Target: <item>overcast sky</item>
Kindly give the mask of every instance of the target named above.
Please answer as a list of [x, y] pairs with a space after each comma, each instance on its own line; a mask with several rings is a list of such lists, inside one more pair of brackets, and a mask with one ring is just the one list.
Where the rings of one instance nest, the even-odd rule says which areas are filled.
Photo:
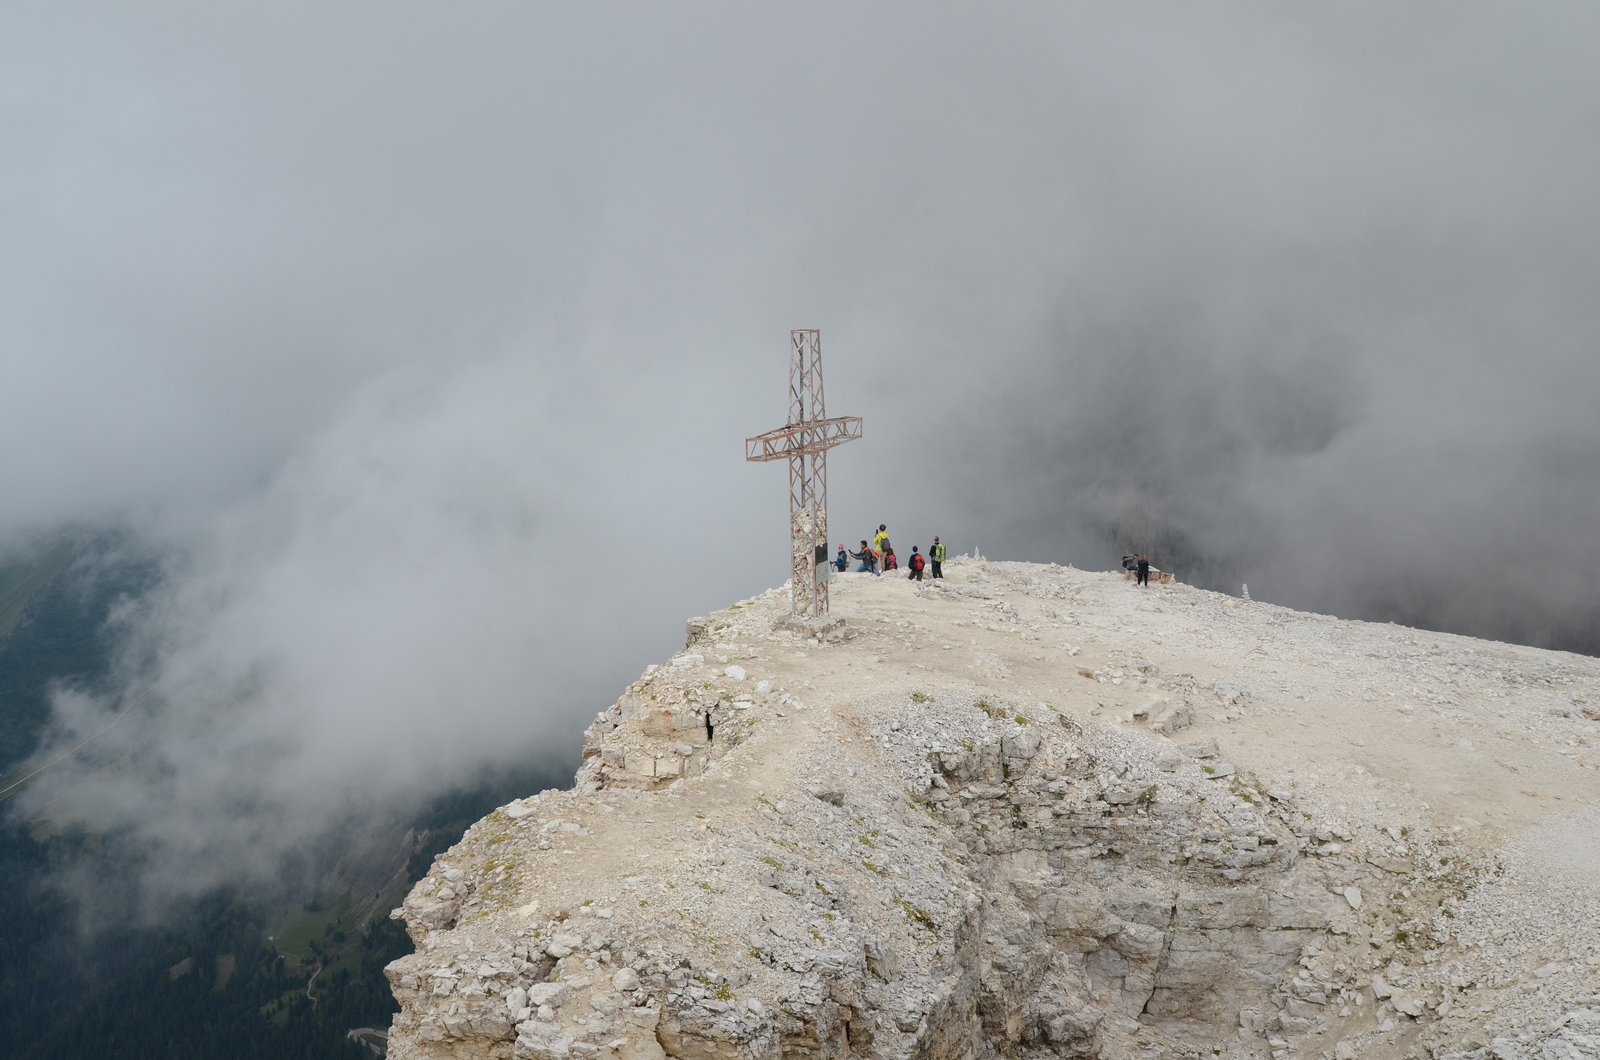
[[[681, 639], [681, 621], [786, 578], [784, 470], [743, 463], [741, 439], [783, 422], [788, 328], [822, 328], [830, 413], [865, 416], [865, 437], [832, 457], [834, 538], [854, 541], [886, 521], [901, 552], [940, 533], [956, 552], [1110, 567], [1120, 520], [1167, 528], [1196, 559], [1190, 578], [1300, 607], [1597, 650], [1600, 362], [1600, 82], [1593, 5], [661, 5], [385, 4], [6, 5], [0, 34], [0, 534], [81, 521], [126, 523], [174, 557], [166, 588], [124, 617], [131, 689], [156, 684], [167, 781], [118, 792], [166, 842], [216, 860], [218, 835], [247, 834], [265, 857], [293, 838], [268, 821], [291, 817], [311, 829], [331, 794], [404, 801], [473, 774], [482, 762], [571, 747], [577, 727]], [[63, 724], [86, 725], [105, 704], [63, 701]]]

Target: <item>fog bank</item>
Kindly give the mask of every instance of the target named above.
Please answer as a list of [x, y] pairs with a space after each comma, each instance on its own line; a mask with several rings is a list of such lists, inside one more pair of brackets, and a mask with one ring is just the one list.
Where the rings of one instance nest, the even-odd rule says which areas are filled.
[[[118, 697], [61, 699], [62, 742], [151, 687], [132, 725], [29, 792], [27, 812], [74, 784], [114, 808], [119, 827], [161, 849], [159, 883], [179, 891], [253, 873], [358, 807], [413, 805], [493, 764], [569, 754], [580, 723], [679, 641], [682, 619], [786, 578], [783, 470], [743, 463], [740, 440], [783, 421], [788, 328], [822, 328], [830, 412], [865, 416], [865, 437], [832, 457], [834, 537], [852, 542], [886, 521], [901, 552], [940, 533], [957, 553], [1111, 566], [1120, 528], [1193, 581], [1301, 607], [1597, 652], [1595, 526], [1600, 247], [1594, 208], [1600, 78], [1585, 51], [1599, 17], [1587, 6], [1358, 5], [1322, 12], [1256, 7], [806, 8], [336, 4], [271, 9], [13, 7], [0, 17], [0, 363], [1, 531], [13, 535], [70, 521], [125, 524], [169, 559], [162, 587], [117, 618], [125, 646]], [[130, 750], [140, 768], [89, 771]]]

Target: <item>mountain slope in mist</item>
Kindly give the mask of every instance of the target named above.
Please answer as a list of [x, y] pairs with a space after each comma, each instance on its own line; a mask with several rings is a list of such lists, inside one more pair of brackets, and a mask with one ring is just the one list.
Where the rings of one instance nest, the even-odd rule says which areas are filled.
[[[0, 801], [9, 814], [0, 823], [0, 898], [7, 912], [0, 937], [0, 1053], [18, 1060], [70, 1060], [90, 1054], [114, 1060], [171, 1060], [184, 1057], [359, 1058], [369, 1054], [345, 1037], [353, 1026], [386, 1026], [394, 1004], [380, 969], [411, 948], [403, 932], [386, 920], [389, 908], [471, 821], [512, 795], [570, 775], [570, 766], [553, 775], [526, 769], [451, 793], [391, 827], [388, 840], [358, 827], [339, 841], [308, 842], [280, 879], [247, 887], [218, 887], [167, 907], [162, 922], [150, 922], [139, 894], [149, 849], [85, 826], [67, 807], [72, 788], [34, 815], [16, 814], [17, 801]], [[152, 589], [153, 568], [147, 554], [126, 550], [124, 537], [73, 531], [13, 552], [0, 566], [0, 585], [14, 617], [0, 645], [0, 735], [10, 768], [0, 779], [3, 788], [54, 756], [30, 756], [48, 725], [52, 693], [60, 688], [101, 689], [114, 664], [118, 607]], [[150, 735], [134, 725], [123, 754], [77, 775], [79, 786], [93, 785], [101, 771], [138, 771]], [[300, 933], [295, 940], [282, 934], [286, 922]]]

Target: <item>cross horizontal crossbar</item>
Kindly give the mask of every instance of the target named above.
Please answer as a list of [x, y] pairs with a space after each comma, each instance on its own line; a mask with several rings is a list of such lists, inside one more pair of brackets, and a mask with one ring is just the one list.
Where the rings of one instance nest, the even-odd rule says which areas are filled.
[[835, 446], [861, 437], [862, 418], [846, 416], [817, 420], [793, 424], [746, 439], [747, 461], [757, 462], [823, 452]]

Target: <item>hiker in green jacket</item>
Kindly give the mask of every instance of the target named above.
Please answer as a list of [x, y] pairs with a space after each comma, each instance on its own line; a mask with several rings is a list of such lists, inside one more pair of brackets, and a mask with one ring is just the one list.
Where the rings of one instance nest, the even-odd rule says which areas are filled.
[[939, 537], [935, 536], [929, 551], [928, 557], [931, 563], [931, 577], [935, 579], [942, 579], [942, 565], [946, 557], [946, 547], [940, 541]]

